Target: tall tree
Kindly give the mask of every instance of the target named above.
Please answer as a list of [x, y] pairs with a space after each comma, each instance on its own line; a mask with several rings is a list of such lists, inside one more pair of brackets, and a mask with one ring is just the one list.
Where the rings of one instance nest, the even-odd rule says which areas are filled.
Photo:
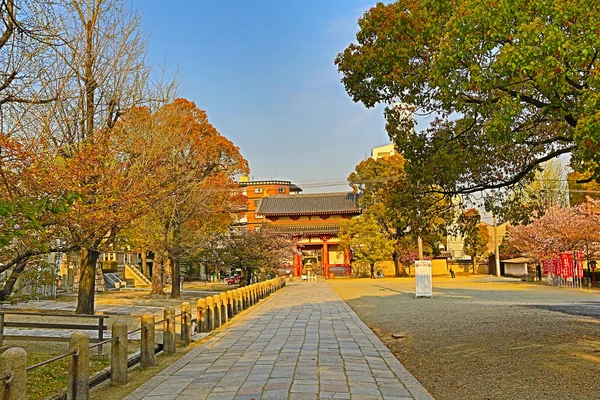
[[463, 212], [456, 222], [463, 237], [464, 249], [465, 253], [471, 257], [472, 263], [473, 273], [477, 274], [477, 258], [484, 255], [487, 249], [487, 245], [489, 241], [489, 236], [487, 228], [481, 224], [481, 218], [478, 210], [473, 208]]
[[[57, 23], [63, 43], [55, 49], [61, 61], [55, 68], [62, 71], [65, 76], [60, 101], [52, 107], [47, 129], [61, 149], [66, 158], [76, 157], [87, 150], [100, 152], [104, 143], [109, 143], [107, 137], [124, 111], [146, 99], [149, 69], [145, 61], [146, 41], [140, 30], [140, 17], [135, 10], [120, 0], [70, 0], [57, 6]], [[94, 307], [95, 271], [101, 248], [109, 242], [108, 238], [114, 238], [119, 226], [119, 219], [108, 219], [105, 212], [105, 229], [94, 228], [76, 232], [82, 248], [81, 257], [77, 313], [93, 313]], [[92, 204], [97, 208], [99, 199], [112, 199], [115, 193], [103, 193], [104, 189], [118, 190], [120, 182], [101, 182], [106, 172], [101, 175], [92, 169], [81, 175], [79, 185], [87, 190], [81, 205], [89, 209]], [[82, 226], [81, 221], [74, 220], [72, 226]], [[105, 159], [100, 161], [100, 165], [107, 165]], [[107, 159], [112, 155], [104, 153]]]
[[[484, 2], [479, 0], [451, 1], [399, 0], [388, 4], [379, 3], [360, 17], [356, 43], [348, 46], [335, 60], [346, 90], [353, 100], [372, 108], [379, 103], [386, 103], [387, 131], [407, 160], [407, 174], [417, 182], [429, 182], [439, 191], [451, 194], [468, 194], [487, 189], [510, 187], [520, 181], [533, 179], [537, 166], [562, 154], [571, 154], [571, 165], [578, 171], [593, 170], [592, 179], [600, 175], [600, 142], [597, 101], [600, 95], [598, 75], [600, 43], [598, 24], [600, 17], [600, 3], [586, 0], [564, 2], [529, 0]], [[417, 115], [430, 115], [434, 117], [428, 129], [417, 131], [413, 129], [413, 122], [399, 121], [393, 102], [404, 102], [415, 106]]]
[[371, 278], [375, 278], [375, 264], [380, 261], [389, 260], [394, 250], [395, 241], [390, 239], [386, 233], [382, 232], [382, 228], [373, 215], [366, 214], [341, 223], [339, 235], [340, 245], [344, 248], [352, 250], [354, 260], [368, 262], [370, 268]]
[[[136, 148], [155, 147], [157, 164], [153, 169], [153, 180], [161, 183], [163, 195], [159, 200], [151, 196], [143, 202], [147, 213], [142, 222], [146, 225], [140, 229], [134, 229], [134, 236], [139, 232], [141, 238], [163, 261], [162, 266], [167, 266], [172, 277], [171, 297], [180, 298], [180, 258], [195, 246], [195, 241], [209, 233], [218, 233], [228, 226], [234, 213], [240, 210], [242, 200], [238, 194], [234, 175], [248, 172], [247, 163], [233, 143], [221, 135], [209, 122], [205, 111], [198, 109], [194, 103], [184, 99], [178, 99], [152, 112], [145, 108], [133, 109], [116, 128], [124, 138], [137, 138], [132, 151]], [[158, 276], [161, 272], [160, 263], [153, 271], [153, 294], [160, 294], [162, 290]]]
[[369, 158], [358, 164], [348, 179], [351, 186], [360, 193], [359, 202], [362, 208], [376, 219], [381, 226], [383, 231], [396, 243], [392, 256], [395, 266], [397, 276], [405, 275], [404, 266], [401, 260], [405, 258], [406, 252], [410, 250], [405, 239], [410, 238], [416, 247], [417, 238], [421, 236], [431, 251], [436, 249], [447, 226], [452, 222], [453, 210], [453, 204], [445, 196], [435, 193], [428, 193], [418, 190], [417, 186], [406, 177], [404, 156], [398, 155], [377, 159]]

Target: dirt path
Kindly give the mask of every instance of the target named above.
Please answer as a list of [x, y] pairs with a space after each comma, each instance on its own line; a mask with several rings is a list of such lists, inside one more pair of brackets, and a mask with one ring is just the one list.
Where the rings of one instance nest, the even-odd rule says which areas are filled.
[[[331, 285], [360, 317], [387, 345], [400, 361], [425, 387], [437, 399], [600, 399], [600, 320], [594, 316], [600, 305], [599, 292], [567, 290], [512, 281], [501, 281], [491, 278], [459, 277], [453, 281], [447, 278], [434, 278], [434, 299], [414, 299], [414, 279], [348, 280], [329, 281]], [[406, 334], [406, 339], [392, 339], [391, 333]], [[572, 315], [581, 313], [593, 316]]]

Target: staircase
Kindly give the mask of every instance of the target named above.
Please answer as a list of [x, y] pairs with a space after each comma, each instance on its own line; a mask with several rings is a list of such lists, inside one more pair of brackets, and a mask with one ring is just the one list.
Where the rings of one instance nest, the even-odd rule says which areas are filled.
[[124, 272], [126, 281], [133, 280], [134, 287], [139, 288], [149, 288], [152, 284], [150, 280], [139, 271], [136, 267], [129, 265], [125, 265], [125, 269]]
[[116, 273], [104, 273], [104, 279], [106, 287], [109, 290], [118, 290], [126, 286], [125, 283], [121, 281]]

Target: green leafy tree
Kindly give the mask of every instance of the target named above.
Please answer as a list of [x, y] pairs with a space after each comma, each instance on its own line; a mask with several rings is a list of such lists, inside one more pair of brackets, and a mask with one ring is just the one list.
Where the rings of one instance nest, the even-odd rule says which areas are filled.
[[475, 275], [477, 267], [477, 257], [484, 255], [487, 249], [487, 244], [489, 240], [489, 236], [487, 228], [484, 225], [480, 224], [481, 218], [479, 212], [473, 208], [463, 212], [459, 217], [457, 221], [457, 224], [463, 236], [464, 250], [467, 255], [471, 256], [473, 272]]
[[[495, 211], [497, 215], [501, 215], [505, 221], [509, 221], [513, 224], [526, 224], [532, 221], [533, 218], [542, 216], [548, 209], [555, 206], [560, 207], [566, 207], [569, 203], [569, 198], [567, 180], [567, 175], [561, 162], [557, 160], [551, 160], [539, 166], [531, 182], [523, 181], [515, 185], [511, 191], [506, 191], [498, 194], [502, 199], [498, 202], [492, 202], [489, 198], [487, 208]], [[495, 205], [498, 209], [493, 209]]]
[[[443, 193], [466, 194], [488, 189], [510, 187], [523, 180], [531, 181], [537, 167], [544, 162], [564, 154], [571, 154], [571, 165], [578, 171], [592, 170], [590, 179], [600, 176], [600, 114], [597, 106], [600, 96], [599, 54], [600, 50], [600, 2], [584, 0], [561, 2], [541, 0], [489, 1], [474, 0], [452, 1], [399, 0], [389, 4], [379, 3], [360, 17], [356, 43], [350, 44], [335, 60], [346, 90], [353, 100], [371, 108], [380, 103], [386, 104], [387, 131], [407, 160], [407, 174], [416, 181], [433, 183]], [[413, 121], [401, 121], [393, 105], [396, 101], [414, 105], [416, 114], [433, 116], [429, 129], [415, 131]]]
[[381, 226], [382, 231], [395, 243], [392, 255], [397, 276], [402, 276], [406, 274], [402, 260], [406, 259], [407, 253], [413, 253], [412, 248], [416, 248], [417, 237], [422, 237], [427, 250], [432, 253], [436, 250], [444, 235], [446, 228], [451, 222], [453, 205], [446, 197], [437, 193], [421, 191], [416, 185], [408, 180], [405, 170], [405, 158], [399, 154], [389, 157], [377, 159], [370, 158], [359, 163], [348, 179], [351, 186], [360, 193], [359, 202], [361, 206], [366, 212], [374, 217]]
[[375, 278], [375, 264], [380, 261], [389, 260], [394, 250], [395, 241], [390, 239], [387, 233], [383, 232], [380, 225], [372, 214], [366, 214], [341, 223], [339, 236], [340, 244], [343, 248], [348, 248], [352, 251], [354, 260], [368, 262], [370, 267], [371, 278]]

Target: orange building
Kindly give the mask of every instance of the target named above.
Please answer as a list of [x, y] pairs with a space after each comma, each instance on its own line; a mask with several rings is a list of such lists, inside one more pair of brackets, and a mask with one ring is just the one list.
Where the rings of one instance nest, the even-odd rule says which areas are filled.
[[254, 230], [258, 226], [262, 225], [265, 221], [263, 215], [256, 215], [256, 211], [260, 203], [263, 198], [275, 195], [295, 195], [302, 191], [302, 189], [289, 181], [272, 180], [254, 181], [249, 181], [247, 177], [242, 177], [238, 185], [243, 189], [243, 193], [247, 198], [246, 224], [248, 230]]
[[303, 267], [311, 268], [318, 274], [328, 276], [331, 272], [335, 275], [350, 275], [351, 270], [350, 261], [350, 252], [340, 247], [338, 237], [341, 221], [349, 219], [360, 214], [361, 210], [358, 206], [356, 193], [331, 193], [296, 195], [291, 196], [285, 194], [263, 197], [255, 211], [255, 215], [258, 219], [267, 224], [266, 228], [275, 232], [287, 235], [295, 239], [297, 244], [293, 262], [293, 268], [295, 277], [301, 275]]

